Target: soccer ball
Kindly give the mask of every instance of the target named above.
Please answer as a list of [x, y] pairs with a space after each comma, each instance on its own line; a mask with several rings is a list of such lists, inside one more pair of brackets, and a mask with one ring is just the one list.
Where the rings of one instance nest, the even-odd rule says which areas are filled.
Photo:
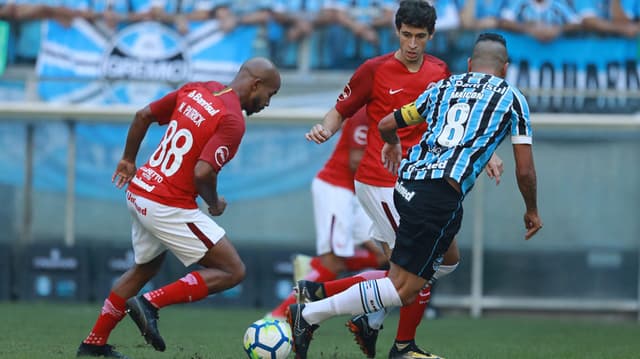
[[283, 359], [287, 357], [291, 351], [291, 332], [288, 324], [282, 321], [267, 319], [260, 319], [251, 324], [245, 332], [243, 342], [245, 351], [250, 359]]

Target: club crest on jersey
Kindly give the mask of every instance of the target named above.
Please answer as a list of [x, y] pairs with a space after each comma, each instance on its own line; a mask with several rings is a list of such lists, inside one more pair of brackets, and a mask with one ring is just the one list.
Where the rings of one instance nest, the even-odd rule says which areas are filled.
[[354, 132], [354, 141], [359, 145], [366, 145], [367, 141], [367, 137], [368, 127], [363, 125], [361, 126], [357, 126]]
[[347, 84], [344, 88], [342, 93], [339, 95], [338, 100], [339, 101], [343, 101], [345, 100], [351, 95], [352, 91], [349, 84]]
[[218, 166], [222, 167], [228, 160], [229, 156], [229, 150], [227, 146], [220, 146], [215, 152], [215, 160]]

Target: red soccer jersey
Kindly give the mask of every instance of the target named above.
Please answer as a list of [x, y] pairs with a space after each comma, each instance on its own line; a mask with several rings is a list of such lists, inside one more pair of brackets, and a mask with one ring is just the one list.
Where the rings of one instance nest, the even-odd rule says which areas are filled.
[[350, 151], [353, 149], [364, 149], [366, 145], [368, 122], [365, 108], [363, 106], [355, 115], [348, 119], [343, 123], [341, 135], [331, 156], [317, 175], [317, 177], [328, 183], [354, 191], [354, 173], [350, 167]]
[[159, 145], [146, 164], [139, 168], [129, 187], [130, 191], [136, 194], [166, 205], [180, 208], [193, 209], [197, 208], [196, 199], [198, 193], [194, 181], [194, 169], [198, 159], [210, 163], [217, 172], [235, 155], [245, 130], [245, 123], [237, 93], [219, 83], [211, 81], [189, 83], [177, 90], [150, 104], [150, 109], [158, 123], [168, 127]]
[[[415, 73], [410, 72], [405, 65], [394, 57], [394, 52], [370, 59], [360, 66], [355, 72], [339, 97], [335, 107], [343, 117], [349, 117], [366, 104], [369, 122], [366, 151], [355, 175], [355, 179], [363, 183], [383, 187], [393, 187], [397, 177], [384, 168], [380, 155], [384, 143], [377, 129], [379, 121], [388, 114], [415, 100], [426, 89], [428, 85], [450, 76], [450, 72], [446, 64], [438, 58], [425, 54], [421, 68]], [[419, 142], [428, 125], [424, 124], [402, 128], [397, 131], [400, 138], [404, 157], [409, 147]]]

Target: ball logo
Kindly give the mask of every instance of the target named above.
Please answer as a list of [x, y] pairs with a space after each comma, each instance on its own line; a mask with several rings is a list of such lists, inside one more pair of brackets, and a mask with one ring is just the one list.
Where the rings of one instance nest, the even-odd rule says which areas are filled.
[[343, 101], [345, 100], [351, 95], [352, 91], [349, 84], [347, 84], [344, 88], [342, 93], [339, 95], [338, 100], [339, 101]]
[[217, 165], [221, 167], [228, 161], [229, 157], [229, 151], [228, 147], [224, 146], [220, 146], [215, 152], [215, 158]]
[[170, 28], [155, 22], [143, 22], [126, 27], [113, 38], [112, 47], [107, 52], [104, 59], [102, 70], [104, 77], [110, 79], [118, 79], [164, 81], [179, 83], [188, 80], [189, 70], [189, 65], [180, 35]]
[[354, 132], [354, 142], [359, 145], [363, 146], [366, 145], [367, 141], [367, 137], [368, 127], [363, 125], [359, 126], [357, 126]]

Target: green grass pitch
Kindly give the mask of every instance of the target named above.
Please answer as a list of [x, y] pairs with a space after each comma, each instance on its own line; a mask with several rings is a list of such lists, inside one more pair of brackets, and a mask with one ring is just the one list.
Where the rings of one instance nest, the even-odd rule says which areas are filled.
[[[640, 358], [640, 326], [637, 322], [588, 319], [541, 318], [530, 316], [504, 316], [479, 319], [451, 315], [423, 323], [418, 331], [417, 342], [448, 359], [627, 359]], [[167, 350], [161, 354], [145, 344], [130, 318], [125, 318], [112, 334], [109, 342], [132, 359], [154, 358], [189, 359], [245, 359], [242, 347], [242, 336], [248, 324], [262, 316], [266, 310], [217, 308], [191, 304], [162, 309], [160, 313], [160, 330], [167, 344]], [[89, 333], [101, 304], [0, 303], [0, 359], [72, 358], [79, 343]], [[340, 317], [324, 322], [315, 334], [309, 353], [309, 358], [364, 358], [344, 325], [348, 317]], [[394, 336], [398, 317], [396, 310], [387, 320], [378, 342], [378, 358], [386, 358]]]

